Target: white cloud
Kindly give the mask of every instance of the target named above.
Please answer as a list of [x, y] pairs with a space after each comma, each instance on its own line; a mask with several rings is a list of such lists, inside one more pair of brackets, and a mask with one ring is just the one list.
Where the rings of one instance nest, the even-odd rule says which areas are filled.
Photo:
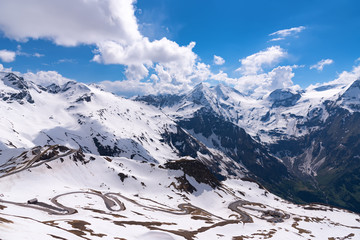
[[106, 91], [112, 92], [124, 97], [130, 97], [138, 95], [150, 94], [155, 92], [150, 91], [152, 90], [152, 85], [149, 83], [144, 83], [139, 81], [133, 80], [124, 80], [122, 81], [103, 81], [97, 84], [98, 85], [103, 89]]
[[33, 56], [38, 58], [46, 56], [44, 54], [36, 53], [34, 53]]
[[68, 46], [76, 46], [82, 44], [92, 45], [97, 48], [94, 52], [93, 61], [104, 64], [120, 64], [126, 66], [125, 74], [128, 80], [137, 81], [147, 78], [151, 69], [158, 75], [157, 85], [165, 84], [158, 89], [170, 89], [169, 84], [176, 85], [174, 89], [187, 88], [195, 83], [203, 72], [203, 68], [199, 68], [198, 56], [192, 51], [196, 43], [192, 42], [187, 46], [181, 46], [175, 42], [164, 38], [159, 40], [151, 41], [140, 33], [135, 13], [135, 0], [65, 0], [59, 1], [37, 0], [2, 0], [0, 14], [0, 28], [8, 38], [17, 40], [38, 39], [48, 39], [59, 45]]
[[[195, 45], [194, 41], [187, 46], [180, 46], [176, 43], [165, 38], [164, 38], [150, 42], [147, 38], [142, 38], [141, 40], [137, 41], [130, 45], [124, 46], [112, 41], [109, 41], [99, 44], [98, 53], [94, 56], [93, 60], [100, 63], [111, 64], [119, 64], [128, 65], [126, 73], [129, 80], [139, 80], [148, 76], [148, 69], [154, 66], [155, 63], [162, 65], [168, 71], [177, 78], [186, 78], [194, 69], [197, 57], [197, 56], [192, 50]], [[182, 79], [178, 79], [176, 80], [183, 81]]]
[[58, 85], [62, 85], [68, 82], [69, 81], [73, 81], [73, 80], [63, 77], [62, 75], [55, 71], [40, 71], [35, 73], [29, 72], [22, 74], [25, 79], [33, 82], [39, 85], [45, 86], [45, 87], [50, 85], [53, 83], [57, 84]]
[[[187, 91], [199, 82], [213, 79], [230, 83], [241, 91], [259, 95], [274, 88], [290, 86], [293, 75], [292, 68], [288, 66], [275, 68], [264, 74], [264, 68], [272, 67], [288, 54], [280, 46], [273, 46], [240, 60], [242, 66], [238, 69], [243, 75], [239, 78], [231, 78], [225, 73], [213, 74], [210, 70], [210, 66], [201, 62], [193, 50], [196, 43], [192, 42], [186, 46], [182, 46], [166, 38], [151, 41], [139, 32], [139, 25], [135, 16], [135, 0], [64, 0], [60, 1], [38, 0], [1, 0], [0, 17], [0, 29], [6, 37], [20, 41], [25, 41], [29, 39], [46, 39], [63, 46], [89, 45], [95, 47], [93, 61], [103, 64], [120, 64], [125, 66], [125, 75], [127, 79], [120, 81], [104, 81], [99, 84], [106, 90], [128, 96], [153, 93], [177, 93]], [[46, 85], [54, 81], [58, 84], [62, 84], [70, 80], [53, 71], [34, 73], [25, 73], [25, 77], [39, 84]], [[283, 38], [293, 33], [300, 32], [305, 27], [299, 27], [300, 30], [292, 29], [278, 31], [270, 36], [278, 38]], [[214, 56], [214, 64], [223, 64], [225, 60], [218, 56]], [[42, 54], [32, 54], [31, 56], [40, 57]], [[17, 51], [21, 52], [21, 48]]]
[[0, 50], [0, 60], [4, 62], [12, 62], [14, 61], [16, 57], [16, 53], [12, 51], [6, 50]]
[[132, 65], [128, 66], [125, 72], [126, 76], [128, 80], [140, 80], [148, 76], [149, 72], [147, 68], [143, 65], [141, 64], [137, 65]]
[[62, 59], [60, 59], [54, 63], [56, 64], [60, 64], [65, 63], [76, 64], [77, 62], [77, 60], [75, 59], [71, 59], [66, 58]]
[[269, 34], [269, 36], [274, 36], [276, 37], [270, 40], [271, 41], [277, 41], [282, 40], [289, 36], [294, 35], [301, 32], [302, 31], [306, 29], [304, 26], [298, 26], [300, 27], [295, 27], [287, 29], [279, 30], [273, 33]]
[[331, 59], [322, 59], [322, 60], [315, 64], [311, 66], [310, 65], [310, 69], [317, 69], [318, 71], [322, 71], [324, 67], [324, 66], [332, 64], [334, 61]]
[[22, 47], [23, 46], [19, 45], [17, 47], [16, 53], [15, 51], [16, 55], [16, 56], [20, 56], [33, 57], [39, 58], [44, 56], [43, 54], [37, 53], [32, 54], [25, 52], [22, 51]]
[[270, 42], [274, 41], [278, 41], [286, 39], [283, 37], [277, 37], [279, 38], [274, 38], [268, 41], [270, 41]]
[[11, 72], [12, 70], [12, 68], [5, 68], [1, 63], [0, 66], [0, 72]]
[[65, 0], [59, 1], [37, 0], [2, 0], [0, 11], [0, 29], [4, 32], [7, 37], [21, 41], [27, 40], [29, 38], [37, 39], [41, 38], [53, 40], [56, 44], [68, 46], [74, 46], [82, 43], [87, 44], [95, 44], [103, 41], [114, 40], [123, 43], [130, 43], [135, 40], [141, 38], [134, 13], [133, 0], [90, 0], [86, 1], [82, 0]]
[[290, 88], [297, 89], [301, 88], [297, 85], [294, 85], [292, 79], [294, 75], [293, 69], [304, 67], [299, 65], [287, 66], [278, 66], [265, 73], [264, 71], [264, 67], [270, 67], [279, 62], [283, 58], [287, 57], [287, 52], [279, 46], [272, 46], [262, 51], [258, 52], [240, 60], [242, 66], [236, 70], [241, 72], [243, 76], [236, 78], [232, 78], [228, 76], [228, 74], [221, 71], [219, 73], [210, 75], [212, 80], [224, 82], [232, 86], [244, 94], [259, 98], [277, 89]]
[[240, 59], [241, 65], [242, 66], [235, 71], [239, 71], [244, 75], [249, 75], [256, 74], [263, 71], [263, 66], [271, 66], [276, 63], [278, 63], [280, 59], [281, 59], [287, 56], [287, 52], [279, 46], [271, 46], [265, 50], [261, 51], [242, 59]]
[[215, 55], [214, 54], [214, 58], [213, 61], [215, 65], [222, 65], [226, 62], [225, 61], [222, 57]]
[[248, 75], [244, 75], [238, 78], [231, 78], [225, 73], [221, 71], [217, 74], [213, 74], [210, 78], [218, 81], [223, 82], [235, 88], [239, 91], [247, 95], [251, 95], [253, 97], [260, 98], [276, 89], [291, 88], [295, 90], [301, 89], [298, 85], [294, 85], [292, 79], [294, 76], [293, 69], [299, 67], [295, 65], [293, 66], [279, 66], [266, 73], [254, 74]]
[[356, 67], [355, 65], [351, 71], [343, 71], [343, 72], [339, 74], [338, 78], [328, 83], [331, 84], [349, 84], [355, 81], [360, 79], [360, 65], [357, 65]]
[[293, 79], [294, 75], [293, 70], [291, 66], [279, 66], [270, 71], [271, 72], [255, 75], [249, 75], [240, 77], [235, 84], [234, 87], [238, 90], [244, 93], [251, 95], [255, 97], [261, 97], [265, 95], [274, 90], [279, 89], [293, 87], [292, 77]]

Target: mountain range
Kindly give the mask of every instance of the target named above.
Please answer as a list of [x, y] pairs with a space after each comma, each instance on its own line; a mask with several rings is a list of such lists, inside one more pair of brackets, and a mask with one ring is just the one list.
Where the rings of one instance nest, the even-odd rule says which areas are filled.
[[[21, 237], [32, 231], [27, 228], [32, 225], [47, 239], [90, 239], [108, 237], [122, 239], [215, 239], [223, 239], [274, 238], [318, 239], [325, 236], [331, 239], [349, 238], [359, 236], [360, 188], [360, 130], [358, 126], [360, 119], [360, 80], [347, 84], [326, 84], [310, 87], [305, 90], [278, 89], [260, 98], [253, 98], [225, 85], [209, 86], [202, 82], [184, 95], [148, 95], [126, 99], [105, 91], [96, 85], [70, 81], [62, 85], [53, 84], [43, 86], [27, 80], [17, 73], [1, 72], [0, 83], [0, 182], [0, 229], [4, 224], [0, 238]], [[120, 227], [124, 237], [119, 236], [117, 230], [104, 230], [115, 226]], [[238, 232], [237, 227], [239, 222], [246, 224]], [[35, 196], [36, 202], [25, 202]], [[347, 220], [336, 219], [340, 215]], [[23, 233], [13, 229], [24, 229]]]

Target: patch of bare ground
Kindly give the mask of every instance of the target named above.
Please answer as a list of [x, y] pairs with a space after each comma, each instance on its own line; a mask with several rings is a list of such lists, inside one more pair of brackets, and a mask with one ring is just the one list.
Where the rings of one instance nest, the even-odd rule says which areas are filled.
[[299, 228], [298, 225], [299, 227], [299, 222], [304, 220], [300, 218], [294, 218], [295, 222], [292, 225], [292, 227], [296, 229], [297, 231], [298, 229], [298, 233], [301, 234], [305, 233], [306, 234], [311, 234], [311, 231], [309, 231], [305, 229]]
[[194, 240], [197, 234], [202, 233], [214, 228], [223, 226], [231, 224], [237, 224], [241, 222], [238, 220], [226, 220], [210, 225], [211, 226], [202, 227], [194, 231], [182, 230], [183, 229], [175, 230], [170, 230], [154, 227], [148, 228], [151, 230], [155, 230], [168, 232], [179, 236], [183, 237], [188, 240]]
[[96, 209], [85, 207], [82, 209], [86, 210], [101, 214], [112, 216], [116, 218], [127, 218], [127, 217], [122, 215], [111, 213], [107, 213], [107, 212], [102, 210]]
[[15, 223], [13, 221], [0, 217], [0, 224], [1, 222], [6, 223]]
[[191, 218], [194, 220], [199, 220], [206, 221], [204, 222], [208, 224], [212, 224], [214, 223], [211, 218], [199, 216], [192, 216]]
[[43, 223], [50, 226], [57, 227], [59, 224], [54, 221], [45, 221], [41, 222]]
[[126, 240], [128, 239], [118, 237], [114, 237], [114, 239], [119, 240]]
[[262, 240], [263, 239], [269, 239], [273, 237], [273, 235], [278, 231], [275, 229], [271, 229], [268, 231], [264, 230], [264, 231], [260, 233], [255, 233], [251, 235], [256, 236], [263, 236]]
[[239, 236], [235, 236], [231, 239], [234, 240], [243, 240], [250, 239], [254, 239], [254, 237], [252, 236], [246, 236], [243, 235]]
[[3, 209], [8, 208], [6, 206], [2, 205], [0, 205], [0, 210], [5, 210]]
[[306, 222], [314, 222], [318, 223], [324, 220], [324, 218], [312, 217], [308, 217], [306, 216], [304, 220]]
[[233, 240], [244, 240], [244, 237], [247, 238], [249, 237], [243, 236], [236, 236], [231, 239]]
[[50, 236], [55, 239], [66, 240], [67, 240], [67, 239], [51, 234], [47, 234]]
[[113, 223], [119, 226], [125, 227], [127, 225], [137, 225], [146, 227], [150, 229], [151, 229], [152, 226], [172, 225], [176, 225], [176, 223], [157, 222], [150, 222], [132, 221], [113, 221]]
[[328, 240], [341, 240], [352, 239], [353, 236], [354, 238], [355, 234], [354, 233], [350, 233], [350, 234], [344, 237], [329, 237]]
[[93, 230], [86, 227], [87, 225], [91, 225], [91, 224], [85, 221], [81, 220], [68, 220], [70, 221], [65, 221], [72, 226], [73, 230], [68, 230], [71, 232], [81, 237], [85, 237], [83, 236], [87, 234], [85, 232], [91, 233], [90, 234], [91, 236], [102, 237], [107, 236], [106, 234], [98, 233], [94, 233], [94, 231]]

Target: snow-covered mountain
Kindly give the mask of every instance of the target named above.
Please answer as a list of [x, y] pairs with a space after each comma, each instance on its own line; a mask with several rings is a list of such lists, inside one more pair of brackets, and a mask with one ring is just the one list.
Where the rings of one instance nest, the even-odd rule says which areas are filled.
[[360, 237], [359, 215], [343, 210], [318, 204], [298, 205], [286, 201], [272, 194], [256, 183], [234, 178], [219, 182], [203, 163], [192, 160], [171, 161], [164, 164], [153, 163], [120, 157], [103, 157], [60, 146], [34, 147], [0, 166], [0, 239], [142, 239], [255, 239], [356, 239]]
[[[105, 91], [97, 86], [70, 81], [64, 84], [38, 85], [16, 74], [1, 72], [0, 77], [0, 224], [0, 239], [22, 238], [38, 236], [42, 238], [85, 239], [104, 238], [117, 239], [213, 239], [229, 239], [264, 238], [281, 239], [358, 238], [360, 234], [357, 224], [360, 220], [357, 214], [323, 205], [295, 205], [270, 193], [274, 193], [287, 199], [303, 203], [318, 202], [328, 203], [360, 212], [359, 170], [360, 136], [358, 125], [360, 117], [358, 81], [348, 85], [326, 85], [305, 90], [279, 89], [260, 99], [251, 98], [230, 87], [223, 85], [210, 87], [203, 83], [184, 95], [141, 96], [133, 100], [125, 99]], [[339, 213], [347, 222], [339, 221]]]
[[[306, 201], [325, 202], [349, 208], [356, 211], [360, 211], [360, 191], [351, 188], [359, 183], [356, 171], [360, 170], [360, 164], [356, 160], [358, 155], [358, 130], [360, 105], [359, 96], [359, 80], [349, 84], [324, 84], [320, 86], [312, 86], [305, 90], [283, 89], [278, 89], [259, 99], [255, 99], [244, 95], [232, 88], [222, 85], [210, 87], [204, 84], [200, 84], [188, 94], [181, 96], [176, 103], [167, 104], [164, 95], [162, 99], [161, 110], [205, 145], [211, 148], [218, 149], [225, 153], [235, 161], [239, 161], [265, 185], [273, 191], [285, 197], [299, 202]], [[242, 146], [241, 153], [248, 146], [260, 146], [255, 148], [263, 154], [268, 154], [269, 158], [265, 161], [268, 167], [262, 162], [247, 155], [234, 154], [236, 146]], [[248, 145], [236, 140], [241, 130], [250, 136]], [[151, 105], [157, 101], [158, 96], [137, 97], [138, 101], [146, 102]], [[341, 190], [337, 186], [345, 181], [349, 183]], [[342, 193], [341, 197], [335, 197], [338, 192]], [[282, 179], [278, 181], [274, 175], [278, 176]], [[350, 199], [347, 201], [340, 200], [343, 198]], [[282, 170], [285, 165], [287, 170]]]

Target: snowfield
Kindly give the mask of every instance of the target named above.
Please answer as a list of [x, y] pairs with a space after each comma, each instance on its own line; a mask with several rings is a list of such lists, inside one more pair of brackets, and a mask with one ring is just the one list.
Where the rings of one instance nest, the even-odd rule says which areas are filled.
[[[59, 150], [59, 146], [49, 146], [36, 150], [32, 149], [14, 160], [18, 165], [24, 166], [21, 171], [11, 175], [12, 169], [1, 167], [0, 196], [0, 239], [360, 239], [360, 216], [344, 210], [320, 205], [295, 205], [278, 198], [256, 183], [237, 179], [228, 179], [215, 188], [207, 184], [197, 182], [194, 176], [189, 176], [181, 170], [171, 170], [164, 165], [121, 157], [112, 158], [80, 153], [66, 148]], [[191, 193], [183, 185], [185, 180], [196, 189]], [[51, 161], [47, 160], [45, 156], [52, 156], [52, 151], [63, 155], [63, 157], [53, 156]], [[30, 204], [26, 201], [36, 198], [38, 203]]]

